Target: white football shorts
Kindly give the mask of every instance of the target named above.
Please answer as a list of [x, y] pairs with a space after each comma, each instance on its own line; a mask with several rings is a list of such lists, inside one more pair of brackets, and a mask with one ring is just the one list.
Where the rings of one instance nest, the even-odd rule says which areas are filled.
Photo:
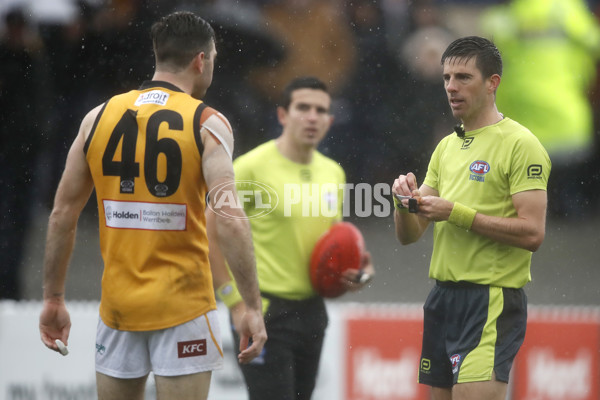
[[174, 376], [185, 375], [219, 369], [223, 367], [223, 355], [217, 310], [213, 310], [201, 316], [184, 324], [165, 329], [150, 331], [120, 331], [106, 326], [100, 318], [97, 329], [95, 363], [97, 372], [113, 377], [127, 379], [142, 377], [152, 372], [158, 376]]

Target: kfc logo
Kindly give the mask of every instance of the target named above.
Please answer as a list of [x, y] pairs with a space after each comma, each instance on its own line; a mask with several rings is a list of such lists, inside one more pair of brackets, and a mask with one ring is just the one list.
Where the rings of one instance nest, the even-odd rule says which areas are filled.
[[183, 342], [177, 342], [178, 348], [178, 358], [182, 358], [207, 355], [206, 339], [202, 339], [200, 340], [191, 341]]

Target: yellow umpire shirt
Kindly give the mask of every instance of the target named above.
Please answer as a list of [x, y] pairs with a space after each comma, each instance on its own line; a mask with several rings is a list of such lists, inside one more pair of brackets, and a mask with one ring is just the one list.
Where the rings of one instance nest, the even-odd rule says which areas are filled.
[[[546, 190], [551, 164], [548, 154], [539, 141], [529, 130], [508, 117], [495, 124], [467, 132], [464, 138], [460, 138], [454, 133], [445, 137], [438, 145], [432, 156], [424, 183], [438, 191], [439, 196], [453, 202], [458, 201], [486, 215], [511, 218], [517, 218], [517, 213], [512, 201], [512, 196], [517, 193], [530, 190]], [[530, 269], [532, 253], [527, 250], [504, 244], [456, 226], [446, 221], [435, 222], [434, 231], [434, 245], [429, 276], [433, 279], [444, 281], [466, 281], [487, 285], [512, 288], [521, 288], [531, 280]]]
[[283, 156], [276, 147], [276, 142], [272, 139], [234, 160], [237, 190], [251, 225], [260, 290], [275, 296], [292, 300], [302, 300], [316, 295], [310, 281], [309, 269], [310, 257], [316, 242], [334, 223], [342, 219], [345, 175], [341, 165], [315, 150], [311, 163], [307, 164], [296, 163]]

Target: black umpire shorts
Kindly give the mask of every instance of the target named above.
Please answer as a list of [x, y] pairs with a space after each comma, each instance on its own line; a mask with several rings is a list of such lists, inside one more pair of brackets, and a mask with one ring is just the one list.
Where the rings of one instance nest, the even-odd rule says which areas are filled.
[[424, 319], [423, 342], [419, 371], [419, 382], [431, 386], [448, 388], [458, 383], [489, 381], [495, 371], [495, 379], [502, 382], [508, 382], [510, 370], [514, 359], [524, 339], [527, 319], [527, 299], [523, 289], [502, 288], [465, 282], [437, 282], [428, 297], [424, 306]]
[[[262, 293], [263, 300], [268, 302], [268, 307], [265, 313], [265, 323], [268, 339], [261, 354], [248, 364], [240, 364], [249, 395], [249, 400], [264, 400], [268, 399], [287, 400], [307, 400], [311, 398], [315, 385], [325, 332], [328, 322], [327, 313], [323, 299], [319, 296], [303, 300], [289, 300]], [[234, 339], [239, 343], [239, 338], [233, 329]]]

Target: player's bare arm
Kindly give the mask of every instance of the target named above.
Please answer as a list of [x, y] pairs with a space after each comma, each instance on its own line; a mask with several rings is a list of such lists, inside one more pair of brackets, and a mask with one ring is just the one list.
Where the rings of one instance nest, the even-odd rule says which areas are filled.
[[[404, 213], [396, 209], [394, 213], [395, 228], [397, 239], [404, 245], [410, 244], [419, 240], [429, 225], [429, 220], [425, 218], [419, 213]], [[392, 195], [397, 195], [401, 196], [417, 198], [420, 202], [424, 196], [438, 196], [437, 191], [425, 185], [418, 188], [416, 178], [414, 174], [410, 172], [405, 175], [400, 175], [394, 182], [392, 189]], [[404, 207], [408, 207], [408, 198], [401, 201]]]
[[543, 241], [545, 236], [546, 215], [547, 203], [547, 193], [543, 190], [530, 190], [514, 194], [512, 197], [513, 204], [517, 212], [517, 218], [507, 218], [487, 216], [483, 214], [477, 213], [473, 222], [471, 229], [474, 232], [492, 239], [499, 242], [528, 250], [534, 252], [539, 248]]
[[[547, 201], [546, 190], [531, 190], [518, 193], [512, 196], [513, 204], [517, 212], [517, 218], [491, 216], [480, 213], [476, 213], [470, 230], [476, 233], [487, 237], [501, 243], [535, 252], [544, 240], [545, 232], [546, 213]], [[419, 203], [418, 215], [430, 221], [447, 221], [454, 206], [454, 203], [437, 196], [422, 196]]]
[[[213, 281], [213, 285], [216, 290], [228, 284], [232, 285], [229, 269], [217, 241], [216, 224], [216, 214], [208, 207], [205, 213], [206, 219], [207, 234], [209, 241], [209, 259]], [[246, 309], [244, 302], [240, 300], [228, 305], [234, 327], [238, 334], [241, 331], [243, 319]]]
[[216, 214], [208, 206], [205, 213], [207, 234], [209, 241], [209, 258], [214, 288], [217, 289], [231, 280], [229, 270], [226, 264], [224, 256], [218, 244], [218, 238], [216, 230]]
[[[243, 363], [249, 362], [260, 353], [267, 337], [262, 314], [262, 306], [258, 284], [250, 226], [242, 210], [229, 202], [220, 202], [223, 213], [215, 213], [215, 231], [218, 244], [225, 257], [238, 286], [241, 295], [247, 308], [242, 325], [240, 334], [241, 338], [239, 361]], [[229, 191], [231, 194], [230, 198], [237, 199], [237, 194], [235, 189], [234, 174], [231, 156], [233, 148], [233, 136], [228, 122], [222, 115], [214, 113], [204, 122], [201, 132], [204, 147], [203, 160], [203, 167], [204, 175], [209, 191], [218, 186], [220, 192]], [[251, 347], [246, 347], [251, 336], [252, 342]], [[234, 217], [224, 217], [224, 214]]]
[[[223, 212], [214, 213], [215, 232], [218, 244], [228, 262], [234, 277], [240, 286], [240, 291], [244, 298], [244, 292], [257, 295], [255, 299], [245, 299], [250, 307], [260, 308], [260, 296], [258, 296], [258, 286], [256, 282], [255, 263], [250, 227], [242, 209], [232, 204], [228, 201], [220, 201], [219, 206]], [[231, 132], [219, 127], [215, 124], [211, 124], [209, 120], [217, 115], [213, 115], [205, 122], [205, 126], [210, 124], [210, 129], [202, 128], [202, 138], [204, 146], [203, 163], [204, 174], [209, 191], [219, 185], [220, 192], [228, 191], [233, 195], [228, 198], [237, 198], [234, 177], [234, 173], [230, 153], [227, 149], [233, 150], [233, 138]], [[233, 216], [233, 218], [223, 217], [224, 214]], [[246, 283], [250, 285], [245, 291]], [[216, 199], [210, 199], [214, 204]], [[256, 285], [254, 288], [253, 281]]]
[[64, 172], [61, 178], [54, 201], [53, 209], [49, 219], [46, 242], [44, 263], [43, 290], [44, 305], [40, 317], [39, 326], [41, 339], [46, 346], [55, 351], [59, 350], [54, 340], [59, 339], [67, 346], [71, 323], [70, 318], [64, 303], [65, 281], [71, 255], [75, 240], [77, 223], [80, 213], [90, 197], [93, 187], [92, 177], [85, 158], [83, 148], [97, 114], [100, 108], [98, 107], [87, 114], [83, 120], [78, 134], [69, 151]]

